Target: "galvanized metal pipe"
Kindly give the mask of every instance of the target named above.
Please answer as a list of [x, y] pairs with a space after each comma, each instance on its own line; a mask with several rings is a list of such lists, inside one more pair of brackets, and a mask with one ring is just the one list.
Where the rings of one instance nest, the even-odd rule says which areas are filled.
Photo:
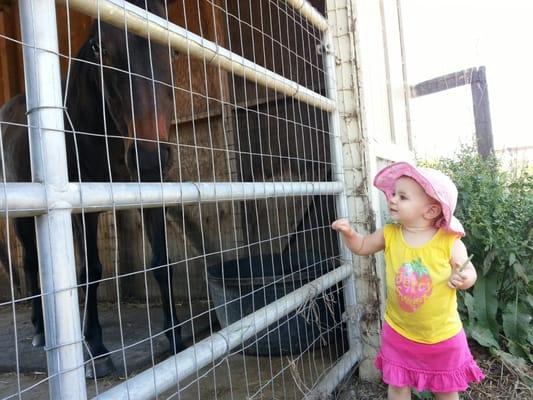
[[97, 400], [127, 400], [146, 399], [153, 398], [165, 391], [176, 387], [176, 382], [180, 382], [229, 352], [287, 314], [295, 310], [311, 296], [315, 296], [341, 281], [351, 274], [351, 266], [343, 265], [307, 284], [259, 310], [228, 326], [176, 355], [137, 375], [99, 395]]
[[329, 99], [259, 65], [220, 46], [164, 19], [149, 13], [145, 10], [127, 2], [116, 0], [67, 0], [61, 0], [61, 2], [78, 11], [116, 26], [123, 28], [126, 20], [128, 31], [146, 37], [150, 36], [151, 40], [171, 47], [185, 55], [198, 59], [204, 60], [225, 70], [257, 83], [268, 88], [316, 107], [325, 111], [332, 111], [336, 105]]
[[[86, 394], [81, 332], [76, 277], [71, 217], [69, 209], [52, 209], [46, 214], [36, 217], [37, 243], [39, 253], [41, 290], [43, 306], [50, 399], [86, 399]], [[66, 149], [63, 131], [63, 110], [55, 5], [54, 0], [19, 1], [24, 63], [24, 70], [32, 165], [32, 179], [45, 187], [51, 194], [60, 193], [68, 188]], [[47, 210], [46, 197], [43, 206]]]
[[355, 347], [346, 352], [319, 382], [314, 386], [310, 392], [305, 395], [305, 400], [317, 400], [328, 399], [328, 395], [334, 391], [350, 372], [360, 359], [360, 353]]
[[[352, 268], [352, 272], [343, 282], [343, 294], [345, 305], [346, 320], [348, 339], [350, 350], [355, 350], [352, 354], [356, 354], [358, 360], [361, 356], [361, 352], [362, 346], [357, 307], [357, 294], [352, 255], [349, 249], [340, 243], [340, 257], [348, 262]], [[337, 109], [329, 114], [330, 136], [331, 159], [333, 168], [333, 176], [335, 181], [342, 183], [344, 189], [344, 168], [339, 113]], [[337, 101], [337, 90], [335, 64], [335, 58], [332, 38], [330, 29], [323, 34], [323, 41], [325, 50], [324, 65], [326, 81], [326, 91], [329, 98], [336, 103]], [[344, 190], [336, 196], [336, 207], [338, 216], [348, 216], [348, 208], [346, 192]]]
[[243, 182], [234, 183], [204, 182], [198, 183], [187, 182], [179, 183], [70, 183], [59, 192], [52, 187], [37, 183], [6, 183], [6, 196], [0, 196], [0, 216], [5, 216], [7, 210], [10, 217], [40, 215], [52, 210], [71, 210], [75, 213], [83, 211], [88, 212], [102, 211], [114, 209], [149, 208], [194, 202], [230, 201], [299, 196], [330, 195], [342, 192], [342, 184], [338, 182]]
[[307, 19], [311, 24], [321, 31], [326, 31], [329, 27], [327, 20], [306, 0], [286, 0], [287, 3], [291, 5], [294, 9]]

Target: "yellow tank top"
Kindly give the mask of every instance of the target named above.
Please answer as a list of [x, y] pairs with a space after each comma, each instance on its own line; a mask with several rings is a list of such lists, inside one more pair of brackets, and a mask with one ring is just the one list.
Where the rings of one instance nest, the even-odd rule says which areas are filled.
[[405, 242], [400, 225], [391, 224], [384, 226], [387, 297], [385, 319], [390, 326], [404, 337], [417, 342], [432, 344], [448, 339], [458, 333], [463, 328], [457, 309], [456, 290], [449, 288], [447, 284], [451, 271], [450, 261], [452, 245], [458, 236], [439, 229], [429, 242], [419, 247], [411, 247]]

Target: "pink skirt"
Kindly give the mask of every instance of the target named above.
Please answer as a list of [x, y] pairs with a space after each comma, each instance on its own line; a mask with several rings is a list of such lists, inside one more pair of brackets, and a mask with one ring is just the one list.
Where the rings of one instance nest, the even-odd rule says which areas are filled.
[[412, 341], [404, 337], [395, 331], [385, 322], [382, 330], [380, 350], [375, 360], [375, 367], [382, 371], [383, 381], [388, 384], [399, 387], [409, 387], [414, 388], [418, 391], [445, 392], [453, 392], [464, 391], [468, 386], [470, 382], [479, 382], [485, 377], [472, 356], [463, 330], [451, 338], [435, 344], [425, 344]]

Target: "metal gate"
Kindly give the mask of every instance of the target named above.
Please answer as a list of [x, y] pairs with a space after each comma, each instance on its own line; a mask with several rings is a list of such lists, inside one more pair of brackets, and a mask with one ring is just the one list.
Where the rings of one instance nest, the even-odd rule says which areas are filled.
[[[11, 320], [17, 384], [11, 393], [4, 393], [4, 398], [26, 398], [40, 383], [48, 386], [50, 398], [145, 399], [160, 396], [186, 398], [186, 389], [195, 384], [200, 398], [202, 379], [222, 364], [230, 369], [226, 378], [213, 378], [215, 388], [220, 379], [232, 379], [232, 359], [245, 358], [264, 370], [257, 383], [245, 377], [246, 398], [322, 397], [332, 392], [360, 359], [361, 345], [356, 309], [356, 292], [350, 252], [338, 243], [328, 226], [336, 216], [347, 216], [341, 137], [336, 95], [335, 56], [328, 21], [308, 1], [205, 1], [213, 14], [222, 15], [228, 47], [222, 46], [223, 40], [212, 41], [170, 21], [143, 8], [118, 0], [62, 0], [68, 14], [74, 10], [94, 18], [98, 25], [106, 23], [165, 46], [188, 66], [189, 82], [195, 71], [190, 62], [197, 60], [207, 82], [209, 70], [216, 73], [220, 97], [210, 96], [209, 89], [197, 94], [189, 84], [190, 116], [174, 115], [177, 141], [166, 143], [171, 151], [192, 151], [195, 166], [178, 160], [179, 169], [191, 168], [199, 179], [162, 179], [150, 182], [140, 178], [135, 182], [92, 182], [82, 179], [69, 182], [66, 134], [82, 134], [63, 124], [71, 118], [63, 96], [60, 66], [61, 59], [74, 57], [59, 51], [55, 1], [19, 1], [26, 95], [26, 110], [31, 159], [31, 182], [12, 182], [6, 174], [9, 148], [2, 144], [3, 194], [0, 198], [0, 209], [4, 218], [35, 217], [44, 323], [47, 376], [32, 385], [21, 384], [21, 356], [17, 347], [24, 338], [17, 336], [19, 306], [33, 300], [35, 296], [17, 296], [15, 283], [18, 272], [9, 242], [13, 234], [12, 225], [6, 223], [6, 248], [10, 256], [6, 269], [12, 293], [0, 305]], [[94, 282], [79, 283], [75, 275], [80, 256], [76, 254], [72, 215], [109, 212], [113, 223], [113, 241], [118, 242], [116, 211], [139, 208], [142, 214], [155, 207], [171, 208], [181, 206], [183, 239], [181, 261], [164, 260], [163, 265], [144, 265], [136, 274], [143, 279], [143, 296], [149, 334], [144, 340], [152, 346], [147, 369], [129, 373], [125, 355], [127, 326], [119, 324], [122, 347], [111, 354], [123, 359], [126, 379], [106, 385], [84, 376], [98, 360], [91, 356], [82, 328], [87, 322], [87, 300], [79, 302], [78, 292]], [[192, 295], [188, 297], [189, 321], [192, 326], [192, 343], [162, 360], [154, 355], [155, 338], [161, 335], [159, 326], [152, 329], [148, 271], [160, 268], [170, 270], [179, 264], [198, 265], [206, 281], [214, 272], [222, 288], [222, 305], [215, 304], [214, 284], [203, 282], [209, 326], [202, 336], [195, 331]], [[253, 279], [250, 295], [237, 282], [238, 296], [230, 300], [226, 277], [233, 259], [240, 260], [259, 260], [261, 274], [248, 276]], [[132, 274], [120, 274], [117, 260], [100, 281], [116, 289], [117, 319], [121, 322], [122, 282]], [[273, 338], [282, 337], [286, 331], [299, 349], [273, 351]], [[138, 172], [143, 162], [137, 146], [148, 139], [138, 136], [127, 138]], [[179, 124], [192, 124], [192, 143], [180, 142]], [[213, 174], [206, 180], [198, 157], [207, 153]], [[243, 312], [245, 298], [257, 303], [256, 293], [266, 302], [249, 313]], [[230, 394], [215, 393], [215, 398], [240, 398], [238, 384], [230, 385]], [[265, 259], [282, 265], [281, 274], [265, 272]], [[199, 118], [207, 119], [208, 140], [199, 139]], [[216, 154], [220, 153], [228, 170], [218, 180]], [[238, 304], [242, 318], [232, 322], [228, 310], [231, 304]], [[164, 222], [168, 255], [175, 244], [169, 237], [171, 221]], [[188, 266], [173, 285], [190, 284]], [[196, 226], [183, 208], [195, 205]], [[267, 289], [279, 290], [280, 285], [288, 289], [268, 300]], [[186, 232], [197, 234], [200, 244], [190, 245]], [[148, 247], [141, 218], [141, 251]], [[104, 59], [104, 42], [94, 43], [94, 49]], [[296, 252], [300, 269], [285, 271], [284, 266], [297, 264], [292, 254]], [[206, 116], [196, 110], [197, 98], [205, 104]], [[1, 131], [16, 124], [0, 119]], [[225, 145], [213, 144], [217, 134], [225, 138]], [[162, 151], [157, 139], [159, 167], [162, 171]], [[266, 343], [266, 354], [259, 354], [259, 343]], [[208, 205], [215, 206], [213, 214], [202, 213]], [[318, 368], [312, 354], [320, 354], [321, 364]], [[220, 121], [218, 132], [211, 124], [218, 117]], [[266, 369], [260, 365], [260, 356], [268, 360]], [[91, 251], [82, 246], [81, 259]], [[231, 26], [237, 26], [237, 36], [232, 36]], [[130, 105], [134, 118], [138, 104]], [[106, 97], [104, 109], [113, 105]], [[129, 64], [123, 70], [132, 75]], [[244, 362], [244, 376], [250, 370]], [[104, 72], [104, 61], [97, 65]], [[242, 271], [235, 278], [243, 281]]]

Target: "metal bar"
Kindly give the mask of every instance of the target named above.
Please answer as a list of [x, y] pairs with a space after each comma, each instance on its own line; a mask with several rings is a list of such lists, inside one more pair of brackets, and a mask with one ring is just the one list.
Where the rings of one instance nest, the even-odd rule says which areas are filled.
[[327, 399], [329, 394], [332, 393], [345, 378], [359, 361], [361, 354], [355, 349], [349, 349], [337, 362], [334, 367], [330, 369], [326, 375], [319, 381], [305, 397], [306, 400], [316, 400]]
[[[358, 322], [357, 309], [357, 292], [353, 268], [352, 253], [344, 246], [340, 246], [340, 257], [348, 262], [350, 273], [343, 279], [343, 295], [345, 307], [345, 317], [349, 347], [349, 351], [339, 360], [335, 366], [309, 395], [309, 398], [326, 398], [336, 387], [360, 358], [362, 350], [360, 330]], [[337, 109], [329, 114], [331, 159], [333, 170], [333, 180], [344, 183], [344, 173], [339, 113]], [[325, 50], [324, 63], [327, 96], [336, 103], [337, 99], [337, 89], [335, 69], [335, 58], [331, 33], [328, 29], [323, 35], [323, 41]], [[347, 199], [343, 184], [343, 190], [337, 194], [336, 199], [337, 213], [342, 216], [348, 215]]]
[[113, 400], [126, 399], [131, 400], [152, 398], [169, 389], [175, 387], [176, 382], [180, 382], [205, 366], [212, 364], [213, 360], [220, 358], [282, 317], [295, 310], [312, 296], [319, 294], [344, 279], [352, 273], [352, 267], [348, 265], [341, 266], [270, 304], [217, 332], [193, 346], [145, 371], [99, 395], [98, 400], [108, 399]]
[[[68, 5], [72, 9], [93, 17], [99, 17], [102, 21], [123, 28], [125, 21], [130, 32], [146, 37], [150, 36], [151, 40], [165, 45], [169, 45], [174, 49], [188, 56], [205, 61], [231, 73], [238, 75], [268, 88], [296, 99], [325, 111], [332, 111], [336, 104], [329, 99], [286, 78], [254, 63], [216, 44], [146, 11], [130, 3], [118, 0], [68, 0]], [[59, 0], [66, 5], [67, 0]]]
[[[46, 197], [43, 208], [49, 212], [36, 218], [37, 242], [39, 254], [41, 288], [43, 305], [50, 399], [86, 399], [86, 394], [81, 331], [76, 279], [71, 217], [69, 209], [49, 209]], [[68, 187], [66, 149], [64, 136], [62, 98], [55, 5], [53, 0], [23, 1], [19, 3], [24, 62], [24, 70], [32, 165], [32, 180], [39, 183], [51, 195], [60, 193]]]
[[[356, 317], [357, 295], [354, 273], [347, 277], [343, 283], [343, 290], [346, 313], [348, 317], [346, 320], [349, 345], [351, 349], [361, 350], [361, 340], [358, 321]], [[338, 110], [329, 114], [329, 122], [331, 134], [330, 137], [331, 158], [333, 171], [333, 177], [335, 181], [344, 182], [344, 172], [342, 148], [341, 135]], [[326, 81], [326, 92], [329, 98], [336, 102], [337, 100], [337, 87], [335, 75], [335, 56], [333, 52], [333, 45], [330, 31], [326, 31], [323, 37], [323, 41], [327, 50], [324, 59], [324, 65]], [[348, 209], [346, 193], [343, 186], [343, 190], [339, 192], [336, 198], [336, 206], [337, 212], [340, 216], [344, 216], [348, 215]], [[352, 263], [352, 254], [347, 247], [340, 245], [340, 257], [348, 262]]]
[[329, 25], [326, 18], [325, 18], [306, 0], [285, 0], [290, 5], [305, 18], [314, 26], [321, 31], [325, 31], [329, 29]]
[[92, 212], [116, 209], [150, 208], [193, 202], [228, 201], [261, 199], [282, 197], [323, 195], [340, 193], [343, 189], [343, 184], [339, 182], [277, 182], [195, 183], [191, 182], [179, 183], [70, 183], [61, 191], [52, 190], [48, 187], [39, 183], [6, 183], [6, 196], [0, 196], [0, 216], [5, 216], [9, 210], [9, 217], [15, 217], [41, 215], [50, 210], [71, 210], [75, 213], [81, 212], [82, 208], [86, 212]]

